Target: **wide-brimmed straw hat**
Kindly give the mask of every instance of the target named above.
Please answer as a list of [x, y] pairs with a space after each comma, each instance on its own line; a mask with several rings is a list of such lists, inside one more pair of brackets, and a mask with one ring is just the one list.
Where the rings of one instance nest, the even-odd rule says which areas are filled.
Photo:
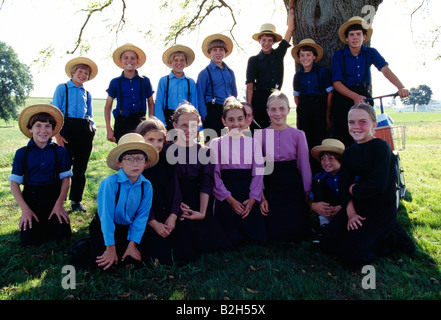
[[119, 170], [117, 163], [117, 161], [121, 155], [125, 152], [132, 150], [140, 150], [144, 152], [148, 157], [148, 161], [145, 168], [149, 168], [157, 164], [159, 158], [159, 154], [156, 148], [152, 145], [146, 142], [143, 137], [139, 134], [135, 133], [129, 133], [122, 136], [118, 141], [118, 145], [109, 152], [107, 159], [107, 164], [110, 168], [115, 170]]
[[252, 37], [254, 40], [259, 41], [259, 38], [263, 35], [271, 35], [275, 37], [275, 42], [278, 42], [282, 40], [283, 38], [280, 34], [276, 33], [276, 26], [270, 23], [266, 23], [260, 26], [260, 32], [253, 35]]
[[300, 58], [299, 60], [298, 52], [302, 47], [307, 46], [313, 47], [316, 51], [317, 52], [317, 56], [314, 62], [316, 62], [320, 61], [323, 56], [323, 48], [314, 41], [313, 39], [307, 38], [308, 39], [303, 39], [300, 43], [293, 47], [291, 51], [292, 56], [297, 63], [300, 63]]
[[132, 51], [136, 53], [138, 57], [138, 64], [137, 68], [139, 68], [145, 63], [146, 59], [146, 55], [144, 51], [138, 47], [130, 43], [127, 43], [117, 48], [113, 53], [113, 59], [116, 65], [120, 67], [120, 68], [124, 68], [120, 60], [122, 54], [126, 51]]
[[78, 58], [74, 58], [67, 62], [65, 67], [65, 71], [69, 78], [73, 77], [72, 76], [72, 71], [73, 67], [79, 64], [84, 64], [90, 67], [89, 79], [87, 80], [91, 80], [96, 77], [96, 76], [98, 72], [98, 68], [95, 62], [90, 59], [86, 57], [76, 57]]
[[233, 43], [231, 39], [229, 37], [222, 34], [214, 34], [205, 38], [202, 44], [202, 49], [203, 53], [207, 58], [211, 59], [211, 57], [209, 53], [208, 52], [208, 48], [210, 43], [215, 40], [222, 40], [226, 45], [227, 51], [224, 57], [228, 57], [231, 53], [233, 49]]
[[312, 148], [311, 153], [311, 154], [314, 158], [320, 162], [320, 154], [323, 152], [332, 152], [340, 155], [344, 153], [345, 148], [344, 144], [340, 141], [336, 139], [329, 138], [323, 140], [321, 145], [316, 146]]
[[37, 105], [32, 105], [25, 108], [21, 113], [18, 121], [19, 127], [23, 134], [29, 138], [33, 138], [33, 134], [29, 131], [28, 126], [30, 118], [36, 114], [41, 113], [46, 113], [52, 116], [55, 120], [56, 124], [52, 132], [52, 137], [56, 135], [60, 131], [62, 127], [64, 122], [64, 118], [62, 112], [56, 107], [52, 105], [48, 104], [35, 104]]
[[356, 16], [352, 17], [339, 28], [338, 34], [341, 41], [346, 44], [346, 37], [345, 32], [348, 27], [355, 24], [361, 24], [364, 29], [366, 29], [366, 38], [365, 42], [369, 41], [371, 38], [373, 31], [371, 24], [369, 23], [361, 17], [359, 16]]
[[163, 53], [162, 60], [164, 64], [171, 68], [172, 68], [171, 62], [170, 64], [169, 62], [170, 56], [174, 53], [178, 52], [182, 52], [186, 55], [187, 59], [187, 63], [186, 65], [187, 67], [191, 65], [195, 59], [195, 55], [194, 51], [190, 48], [186, 46], [177, 44], [169, 48]]

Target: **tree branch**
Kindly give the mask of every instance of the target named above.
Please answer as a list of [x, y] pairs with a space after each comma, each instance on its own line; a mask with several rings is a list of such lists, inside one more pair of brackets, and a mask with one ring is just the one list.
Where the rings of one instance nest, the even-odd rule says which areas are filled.
[[[80, 45], [82, 41], [82, 38], [83, 32], [93, 14], [99, 11], [100, 12], [109, 6], [113, 3], [113, 0], [108, 0], [102, 5], [97, 7], [97, 4], [91, 4], [88, 9], [84, 9], [79, 11], [87, 11], [89, 12], [84, 23], [83, 24], [81, 28], [77, 39], [75, 48], [69, 53], [72, 54], [77, 50]], [[124, 0], [122, 0], [124, 7], [123, 5], [123, 10], [122, 19], [124, 18], [125, 8], [125, 4]]]

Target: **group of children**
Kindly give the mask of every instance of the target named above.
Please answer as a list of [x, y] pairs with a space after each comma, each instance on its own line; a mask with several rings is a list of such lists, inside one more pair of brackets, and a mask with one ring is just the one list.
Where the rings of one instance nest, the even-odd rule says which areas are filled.
[[[319, 215], [320, 248], [335, 255], [346, 265], [368, 264], [378, 254], [399, 248], [412, 252], [412, 242], [396, 223], [393, 165], [393, 154], [388, 144], [372, 135], [376, 125], [375, 110], [363, 102], [368, 90], [357, 90], [370, 84], [369, 66], [373, 63], [398, 89], [402, 97], [408, 93], [375, 49], [362, 46], [373, 31], [360, 17], [353, 17], [339, 29], [340, 38], [349, 45], [334, 56], [332, 79], [323, 67], [316, 65], [324, 50], [311, 39], [305, 39], [292, 49], [292, 55], [302, 66], [294, 78], [294, 93], [297, 106], [297, 129], [286, 124], [290, 108], [288, 98], [281, 92], [284, 56], [294, 29], [294, 13], [291, 7], [288, 29], [283, 40], [272, 24], [265, 24], [253, 38], [261, 43], [262, 51], [247, 63], [247, 102], [238, 101], [234, 72], [222, 61], [233, 49], [231, 38], [215, 33], [204, 40], [202, 50], [211, 62], [199, 75], [196, 83], [182, 71], [194, 61], [194, 53], [188, 46], [176, 45], [164, 52], [163, 62], [173, 70], [160, 80], [156, 100], [149, 79], [139, 75], [137, 69], [147, 60], [144, 51], [129, 43], [115, 50], [113, 59], [123, 70], [121, 76], [110, 81], [105, 109], [107, 139], [118, 144], [108, 155], [107, 165], [118, 172], [100, 182], [97, 198], [98, 210], [89, 228], [87, 265], [107, 269], [118, 263], [138, 263], [157, 259], [162, 263], [186, 263], [202, 252], [236, 248], [247, 242], [262, 244], [267, 240], [290, 241], [304, 240], [311, 236], [310, 209]], [[27, 146], [17, 151], [10, 176], [12, 192], [22, 211], [19, 228], [23, 246], [37, 244], [49, 237], [57, 241], [70, 238], [69, 218], [63, 206], [72, 179], [70, 198], [73, 210], [87, 211], [81, 202], [86, 170], [95, 129], [92, 115], [90, 95], [82, 85], [98, 74], [96, 64], [88, 58], [75, 58], [65, 66], [71, 81], [56, 88], [52, 105], [37, 105], [26, 108], [19, 118], [20, 130], [31, 139]], [[200, 130], [204, 128], [205, 145], [199, 144]], [[335, 136], [327, 139], [327, 128], [333, 126]], [[113, 99], [118, 101], [112, 113], [115, 119], [113, 129], [111, 123]], [[40, 194], [48, 190], [53, 198], [49, 201]], [[321, 169], [311, 170], [313, 164], [320, 164]], [[282, 41], [277, 49], [272, 49], [272, 44]], [[343, 132], [351, 137], [351, 141], [343, 137]], [[342, 98], [352, 99], [344, 105]], [[22, 193], [19, 184], [25, 185]], [[55, 135], [58, 145], [52, 139]]]

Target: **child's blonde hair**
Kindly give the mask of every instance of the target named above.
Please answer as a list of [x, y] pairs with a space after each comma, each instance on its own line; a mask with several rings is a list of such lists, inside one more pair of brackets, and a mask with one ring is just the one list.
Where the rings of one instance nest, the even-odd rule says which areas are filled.
[[71, 75], [72, 75], [79, 69], [87, 70], [89, 74], [89, 77], [92, 71], [90, 66], [86, 64], [76, 64], [76, 65], [72, 67], [71, 71]]
[[172, 118], [172, 122], [177, 123], [179, 119], [179, 118], [182, 114], [189, 113], [196, 115], [198, 119], [198, 125], [202, 124], [201, 123], [201, 118], [197, 110], [193, 105], [188, 102], [181, 104], [174, 112]]
[[229, 111], [233, 109], [238, 109], [243, 111], [245, 118], [246, 116], [246, 111], [243, 104], [233, 96], [231, 96], [227, 98], [224, 103], [222, 117], [225, 120], [228, 112]]
[[267, 109], [271, 103], [276, 100], [280, 100], [284, 102], [285, 103], [287, 108], [289, 109], [289, 100], [287, 96], [279, 90], [278, 89], [274, 89], [269, 97], [267, 101]]
[[166, 127], [164, 125], [160, 120], [154, 117], [151, 117], [147, 120], [145, 120], [140, 123], [136, 128], [135, 132], [141, 135], [141, 136], [145, 136], [148, 132], [152, 131], [156, 131], [160, 132], [164, 135], [164, 139], [166, 137], [167, 133]]

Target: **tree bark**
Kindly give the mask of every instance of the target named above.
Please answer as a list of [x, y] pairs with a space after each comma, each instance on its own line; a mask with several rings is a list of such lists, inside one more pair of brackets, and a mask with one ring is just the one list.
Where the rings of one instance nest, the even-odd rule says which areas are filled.
[[[334, 52], [344, 47], [338, 36], [338, 31], [341, 25], [353, 16], [360, 16], [366, 19], [370, 22], [366, 17], [371, 18], [376, 11], [383, 0], [296, 0], [294, 4], [295, 10], [295, 31], [293, 37], [293, 43], [297, 44], [302, 40], [306, 38], [311, 38], [324, 49], [324, 54], [322, 59], [318, 64], [325, 67], [331, 72], [332, 57]], [[367, 8], [367, 12], [361, 11], [367, 5], [372, 6]], [[285, 4], [288, 8], [289, 0], [284, 0]], [[296, 63], [296, 71], [301, 66]], [[371, 44], [367, 43], [365, 45], [369, 46]]]

